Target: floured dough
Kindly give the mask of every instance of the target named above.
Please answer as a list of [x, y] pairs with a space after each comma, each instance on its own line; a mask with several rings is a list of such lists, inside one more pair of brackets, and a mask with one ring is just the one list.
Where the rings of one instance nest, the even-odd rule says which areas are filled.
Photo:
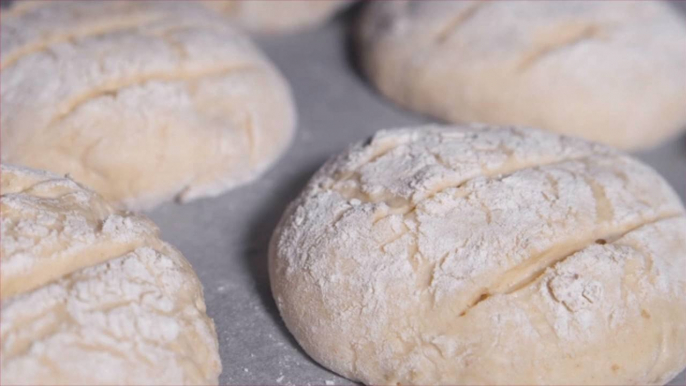
[[1, 257], [0, 264], [2, 307], [0, 327], [2, 349], [0, 359], [0, 382], [4, 385], [73, 384], [217, 384], [221, 367], [214, 324], [206, 314], [201, 284], [189, 264], [179, 252], [158, 238], [158, 229], [148, 219], [126, 212], [116, 211], [98, 195], [68, 179], [49, 173], [2, 164], [1, 169]]
[[686, 367], [686, 220], [682, 204], [667, 183], [649, 167], [608, 147], [533, 129], [481, 127], [431, 127], [378, 132], [369, 142], [356, 145], [323, 166], [287, 210], [270, 242], [270, 275], [273, 295], [289, 330], [314, 359], [343, 376], [369, 384], [622, 384], [664, 384]]
[[164, 200], [176, 198], [182, 201], [219, 194], [235, 186], [255, 179], [285, 150], [294, 132], [295, 112], [289, 88], [281, 76], [248, 39], [228, 26], [224, 19], [191, 2], [106, 1], [22, 2], [1, 15], [1, 94], [2, 160], [71, 175], [76, 180], [93, 188], [108, 199], [133, 209], [149, 208]]
[[650, 147], [671, 137], [686, 127], [686, 22], [671, 5], [657, 1], [379, 1], [371, 3], [363, 15], [358, 32], [362, 67], [382, 93], [407, 108], [452, 122], [477, 122], [528, 125], [601, 142], [626, 149]]
[[349, 0], [225, 0], [203, 0], [202, 2], [206, 7], [216, 10], [237, 24], [253, 32], [270, 33], [289, 32], [303, 29], [321, 24], [328, 20], [337, 12], [353, 1]]

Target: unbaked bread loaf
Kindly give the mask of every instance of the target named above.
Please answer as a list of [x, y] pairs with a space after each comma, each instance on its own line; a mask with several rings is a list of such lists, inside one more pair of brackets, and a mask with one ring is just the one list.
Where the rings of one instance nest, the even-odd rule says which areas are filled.
[[221, 367], [214, 324], [206, 314], [201, 284], [189, 264], [178, 251], [158, 238], [158, 229], [149, 220], [131, 213], [116, 211], [98, 195], [67, 178], [44, 172], [2, 164], [1, 168], [0, 207], [2, 212], [0, 262], [2, 308], [0, 316], [1, 347], [0, 364], [0, 383], [4, 385], [147, 384], [217, 384]]
[[183, 201], [219, 194], [235, 186], [255, 179], [285, 150], [294, 132], [295, 110], [289, 87], [277, 71], [246, 37], [231, 28], [224, 19], [191, 2], [127, 1], [94, 1], [22, 2], [2, 14], [1, 35], [1, 94], [2, 160], [66, 174], [96, 190], [109, 200], [134, 209], [145, 209], [171, 197]]
[[350, 379], [376, 385], [417, 384], [568, 384], [663, 384], [686, 367], [686, 219], [683, 206], [671, 188], [655, 171], [634, 159], [604, 146], [538, 130], [517, 128], [434, 126], [378, 132], [369, 142], [355, 145], [323, 166], [285, 213], [270, 243], [270, 276], [273, 294], [287, 326], [308, 354], [321, 364]]
[[203, 0], [202, 3], [207, 7], [218, 11], [233, 22], [252, 32], [265, 33], [285, 33], [300, 30], [322, 24], [345, 6], [350, 4], [352, 0], [237, 0]]
[[361, 64], [371, 80], [383, 94], [404, 107], [451, 122], [478, 122], [526, 125], [602, 142], [625, 149], [647, 148], [670, 138], [686, 127], [686, 22], [671, 5], [658, 1], [401, 1], [372, 1], [363, 15], [358, 32]]

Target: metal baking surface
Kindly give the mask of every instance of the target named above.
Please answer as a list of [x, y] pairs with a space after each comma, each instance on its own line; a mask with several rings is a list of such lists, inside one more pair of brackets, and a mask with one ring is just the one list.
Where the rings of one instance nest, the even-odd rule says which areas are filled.
[[[209, 314], [216, 323], [223, 366], [220, 382], [224, 384], [259, 385], [337, 385], [353, 383], [321, 367], [306, 355], [286, 329], [280, 318], [270, 291], [267, 269], [267, 252], [269, 239], [287, 204], [296, 196], [312, 174], [329, 157], [341, 151], [352, 142], [364, 140], [380, 129], [416, 125], [434, 121], [402, 110], [376, 93], [356, 68], [346, 30], [347, 20], [354, 11], [339, 17], [332, 24], [320, 29], [291, 35], [258, 38], [258, 43], [281, 70], [292, 85], [299, 112], [299, 127], [294, 141], [288, 152], [264, 177], [253, 183], [213, 199], [206, 199], [183, 205], [169, 203], [148, 214], [162, 229], [164, 239], [176, 245], [191, 262], [203, 284]], [[636, 155], [661, 172], [686, 202], [686, 134], [659, 148]], [[686, 385], [686, 373], [681, 373], [670, 385]], [[678, 4], [682, 9], [686, 10], [686, 4]]]
[[[167, 204], [149, 214], [161, 228], [165, 239], [178, 247], [192, 263], [204, 285], [209, 314], [216, 324], [224, 370], [219, 380], [223, 384], [288, 385], [326, 385], [351, 383], [320, 366], [307, 356], [288, 332], [280, 318], [270, 291], [267, 269], [267, 253], [269, 239], [286, 206], [299, 192], [311, 175], [328, 157], [341, 151], [350, 143], [364, 140], [380, 129], [423, 124], [432, 120], [402, 110], [376, 93], [356, 68], [347, 35], [344, 15], [324, 28], [288, 36], [258, 38], [258, 43], [281, 70], [292, 85], [299, 112], [299, 127], [295, 140], [286, 155], [264, 177], [253, 183], [213, 199], [206, 199], [185, 205]], [[637, 155], [660, 172], [686, 201], [686, 136], [682, 136], [659, 148]], [[670, 384], [686, 384], [686, 374], [682, 374]]]

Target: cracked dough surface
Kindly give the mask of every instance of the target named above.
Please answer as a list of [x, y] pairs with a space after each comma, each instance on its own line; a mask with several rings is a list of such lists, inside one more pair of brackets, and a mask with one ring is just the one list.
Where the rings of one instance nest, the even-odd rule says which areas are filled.
[[233, 22], [251, 31], [261, 33], [281, 33], [295, 31], [312, 27], [324, 23], [345, 6], [350, 4], [353, 0], [319, 0], [315, 1], [309, 0], [227, 0], [206, 0], [202, 2], [206, 7], [218, 11]]
[[50, 173], [3, 164], [1, 168], [0, 209], [2, 213], [1, 236], [0, 284], [2, 289], [0, 381], [3, 385], [16, 384], [216, 384], [221, 368], [214, 323], [206, 314], [202, 287], [191, 266], [178, 251], [158, 238], [158, 228], [144, 217], [115, 210], [98, 195], [70, 180]]
[[69, 175], [99, 192], [107, 199], [132, 209], [146, 209], [171, 198], [183, 201], [215, 195], [256, 178], [279, 157], [289, 143], [295, 128], [295, 110], [289, 87], [279, 73], [247, 38], [203, 7], [190, 2], [104, 1], [22, 2], [3, 12], [1, 28], [1, 92], [2, 160]]
[[686, 367], [686, 278], [686, 219], [681, 201], [660, 175], [644, 164], [609, 147], [534, 129], [481, 126], [431, 126], [379, 132], [366, 143], [357, 144], [325, 164], [286, 211], [271, 241], [269, 262], [272, 291], [287, 326], [308, 354], [323, 365], [350, 379], [375, 384], [664, 384]]
[[681, 16], [665, 2], [532, 1], [524, 2], [455, 1], [383, 1], [371, 3], [363, 14], [358, 30], [358, 48], [363, 69], [380, 92], [397, 103], [412, 110], [452, 122], [481, 122], [507, 125], [511, 124], [537, 127], [629, 149], [650, 147], [673, 136], [686, 125], [686, 71], [686, 24]]

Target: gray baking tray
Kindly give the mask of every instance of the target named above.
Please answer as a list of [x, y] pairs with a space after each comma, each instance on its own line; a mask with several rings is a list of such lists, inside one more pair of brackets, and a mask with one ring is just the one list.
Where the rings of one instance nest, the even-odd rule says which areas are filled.
[[[353, 383], [321, 367], [306, 355], [285, 328], [270, 293], [267, 269], [267, 252], [269, 239], [285, 207], [299, 192], [311, 175], [328, 157], [341, 151], [352, 142], [364, 140], [380, 129], [423, 124], [433, 120], [401, 110], [376, 93], [356, 69], [346, 30], [353, 9], [323, 28], [286, 36], [267, 36], [258, 38], [257, 42], [281, 70], [292, 85], [299, 112], [298, 132], [289, 151], [264, 177], [253, 183], [213, 199], [205, 199], [185, 205], [167, 204], [149, 214], [163, 230], [163, 237], [180, 249], [193, 265], [204, 285], [209, 315], [215, 319], [224, 371], [219, 379], [222, 384], [279, 385], [335, 385]], [[686, 136], [681, 136], [658, 148], [636, 155], [660, 172], [686, 201]], [[686, 385], [686, 373], [682, 374], [669, 384]]]
[[[174, 244], [191, 262], [203, 284], [209, 314], [216, 323], [223, 366], [220, 384], [263, 385], [348, 385], [353, 383], [321, 367], [306, 355], [286, 329], [279, 316], [270, 292], [267, 268], [267, 247], [271, 234], [287, 204], [296, 196], [312, 174], [328, 157], [341, 151], [352, 142], [364, 140], [380, 129], [416, 125], [434, 121], [402, 110], [378, 95], [356, 69], [346, 29], [356, 10], [351, 10], [321, 29], [283, 36], [260, 37], [257, 41], [284, 74], [291, 84], [299, 110], [299, 125], [297, 134], [289, 151], [264, 177], [253, 183], [213, 199], [205, 199], [184, 205], [166, 204], [148, 214], [162, 229], [164, 239]], [[661, 172], [686, 202], [686, 134], [658, 148], [636, 155]], [[669, 385], [686, 385], [685, 371], [672, 381]], [[686, 2], [675, 5], [686, 11]], [[4, 7], [10, 2], [2, 0], [0, 4]]]

